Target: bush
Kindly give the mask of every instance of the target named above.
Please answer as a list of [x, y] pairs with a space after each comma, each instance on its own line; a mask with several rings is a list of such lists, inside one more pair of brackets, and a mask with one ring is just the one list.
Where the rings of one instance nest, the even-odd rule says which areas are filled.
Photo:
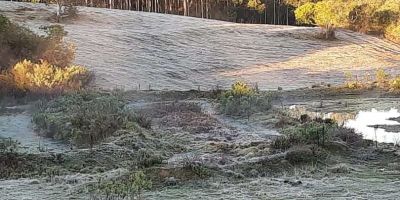
[[305, 24], [315, 24], [314, 17], [314, 13], [315, 3], [309, 2], [306, 3], [298, 7], [295, 11], [295, 16], [298, 23]]
[[203, 179], [208, 177], [211, 175], [211, 171], [209, 169], [204, 163], [202, 159], [195, 155], [186, 155], [188, 156], [184, 157], [183, 164], [183, 169], [187, 170], [191, 172], [198, 177]]
[[11, 85], [15, 88], [24, 92], [35, 92], [46, 93], [54, 91], [75, 90], [81, 89], [89, 82], [90, 78], [90, 74], [86, 68], [79, 66], [70, 66], [62, 68], [57, 66], [51, 65], [46, 61], [42, 61], [41, 63], [33, 63], [25, 59], [24, 61], [17, 63], [7, 74], [3, 75], [4, 81]]
[[376, 71], [376, 82], [378, 87], [385, 87], [387, 85], [388, 81], [390, 78], [390, 74], [386, 73], [382, 68]]
[[346, 79], [345, 83], [345, 87], [351, 89], [357, 89], [362, 87], [362, 85], [361, 81], [360, 81], [356, 78], [354, 78], [352, 73], [348, 72], [346, 73], [345, 74]]
[[59, 67], [63, 67], [71, 65], [75, 57], [75, 48], [74, 44], [65, 42], [64, 38], [67, 34], [63, 27], [59, 25], [53, 25], [49, 26], [42, 27], [40, 28], [44, 29], [47, 34], [43, 41], [40, 45], [38, 49], [38, 54], [36, 60], [41, 59], [39, 60], [44, 60], [50, 63]]
[[385, 37], [395, 42], [400, 42], [400, 26], [399, 24], [395, 25], [397, 24], [392, 24], [386, 28], [385, 33]]
[[151, 189], [152, 185], [152, 181], [147, 178], [143, 171], [138, 171], [128, 177], [124, 177], [120, 180], [110, 181], [103, 183], [99, 183], [96, 187], [97, 192], [105, 194], [105, 199], [142, 199], [142, 194], [144, 190]]
[[368, 88], [376, 87], [387, 90], [400, 90], [400, 76], [394, 77], [396, 78], [391, 78], [392, 76], [384, 71], [383, 69], [378, 69], [375, 76], [375, 80], [371, 80], [373, 79], [367, 73], [364, 79], [360, 80], [356, 77], [355, 77], [350, 73], [346, 73], [346, 78], [345, 87], [349, 89], [353, 89]]
[[400, 88], [400, 76], [397, 77], [390, 82], [390, 88], [393, 90], [399, 90]]
[[317, 1], [307, 2], [301, 4], [295, 11], [296, 21], [301, 24], [306, 24], [317, 25], [324, 29], [325, 33], [324, 37], [327, 39], [334, 37], [334, 31], [336, 27], [347, 28], [365, 33], [384, 34], [387, 38], [398, 42], [400, 38], [396, 27], [400, 19], [400, 4], [398, 0], [361, 0], [357, 1], [335, 0], [321, 0]]
[[289, 134], [288, 135], [284, 135], [280, 136], [273, 140], [271, 148], [276, 149], [286, 150], [293, 146], [301, 143], [301, 138], [297, 137], [297, 135]]
[[18, 62], [24, 59], [32, 60], [33, 62], [37, 62], [40, 60], [44, 60], [53, 65], [64, 67], [70, 65], [74, 59], [75, 49], [73, 45], [64, 41], [63, 37], [67, 34], [62, 27], [58, 25], [43, 27], [48, 35], [40, 36], [28, 29], [13, 23], [9, 19], [0, 14], [0, 71], [5, 70], [14, 65]]
[[126, 128], [127, 124], [134, 122], [133, 112], [129, 110], [125, 109], [125, 104], [122, 100], [122, 98], [117, 95], [83, 91], [76, 93], [64, 95], [52, 101], [39, 103], [37, 109], [33, 115], [33, 121], [38, 129], [46, 136], [67, 141], [72, 141], [74, 144], [88, 146], [92, 147], [96, 143], [110, 136], [117, 130]]
[[162, 162], [162, 157], [158, 155], [157, 155], [150, 149], [140, 149], [138, 150], [137, 161], [137, 165], [141, 167], [150, 167], [157, 164], [161, 164]]
[[152, 182], [149, 180], [147, 178], [143, 172], [144, 171], [139, 171], [135, 173], [131, 176], [132, 184], [132, 185], [134, 192], [135, 192], [138, 199], [142, 199], [141, 195], [142, 195], [143, 190], [150, 189], [152, 186]]
[[271, 107], [271, 102], [269, 96], [259, 94], [256, 88], [254, 88], [245, 83], [241, 82], [237, 82], [233, 84], [231, 89], [225, 92], [222, 96], [220, 100], [222, 112], [228, 115], [239, 116], [249, 116], [254, 113], [259, 112], [268, 111]]
[[324, 146], [331, 141], [333, 137], [334, 129], [335, 125], [328, 122], [329, 120], [325, 121], [320, 122], [314, 121], [302, 124], [299, 124], [283, 129], [282, 134], [284, 135], [275, 139], [272, 144], [272, 147], [276, 149], [281, 149], [285, 150], [290, 148], [296, 145], [303, 144], [308, 144], [320, 146]]

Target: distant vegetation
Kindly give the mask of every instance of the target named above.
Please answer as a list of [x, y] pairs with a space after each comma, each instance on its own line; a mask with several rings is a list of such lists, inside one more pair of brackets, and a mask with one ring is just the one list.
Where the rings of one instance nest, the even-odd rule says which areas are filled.
[[52, 3], [67, 5], [77, 5], [143, 11], [182, 15], [230, 21], [241, 23], [282, 24], [293, 25], [297, 23], [301, 25], [314, 25], [322, 27], [324, 30], [322, 37], [328, 39], [335, 38], [335, 28], [345, 28], [365, 33], [369, 33], [382, 35], [395, 42], [400, 42], [400, 22], [399, 18], [400, 8], [400, 2], [397, 0], [361, 0], [357, 1], [339, 0], [256, 0], [175, 0], [155, 1], [133, 0], [117, 0], [113, 1], [103, 0], [27, 0], [20, 1], [28, 1]]
[[296, 9], [295, 13], [298, 23], [305, 24], [317, 25], [321, 27], [325, 30], [325, 38], [329, 39], [334, 37], [334, 30], [337, 28], [346, 28], [365, 33], [380, 34], [393, 41], [398, 42], [400, 39], [400, 2], [397, 0], [364, 0], [358, 1], [336, 0], [321, 0], [319, 1], [311, 0], [299, 2], [300, 6]]
[[357, 76], [350, 73], [346, 73], [346, 81], [344, 86], [349, 89], [359, 89], [378, 88], [391, 91], [399, 91], [400, 89], [400, 76], [393, 76], [389, 74], [382, 69], [378, 69], [375, 74], [375, 76], [373, 76], [369, 74], [368, 73], [363, 76]]
[[279, 24], [289, 24], [293, 25], [295, 23], [294, 12], [294, 6], [286, 1], [280, 0], [156, 0], [89, 0], [18, 0], [21, 1], [36, 2], [53, 3], [57, 3], [61, 2], [75, 5], [106, 8], [129, 10], [152, 12], [189, 16], [202, 18], [213, 19], [243, 23]]
[[64, 36], [67, 34], [61, 26], [57, 25], [45, 27], [42, 28], [47, 34], [43, 36], [37, 34], [28, 29], [13, 23], [3, 15], [0, 15], [0, 82], [2, 86], [0, 93], [50, 93], [54, 91], [74, 90], [83, 88], [89, 81], [91, 76], [88, 70], [84, 67], [72, 65], [75, 55], [75, 48], [73, 44], [64, 41]]

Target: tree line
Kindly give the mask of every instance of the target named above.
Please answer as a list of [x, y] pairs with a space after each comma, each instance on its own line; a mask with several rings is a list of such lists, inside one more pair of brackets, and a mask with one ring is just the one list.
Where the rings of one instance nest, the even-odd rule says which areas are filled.
[[321, 0], [317, 1], [313, 0], [303, 0], [303, 2], [298, 2], [299, 4], [295, 12], [296, 18], [299, 24], [307, 24], [321, 26], [325, 31], [325, 38], [329, 38], [334, 37], [334, 30], [337, 28], [344, 28], [364, 33], [379, 35], [382, 35], [391, 40], [396, 42], [400, 42], [400, 0], [360, 0], [356, 1], [342, 0]]
[[46, 3], [63, 1], [78, 6], [84, 6], [104, 8], [152, 12], [188, 16], [201, 18], [214, 19], [242, 23], [265, 24], [288, 25], [295, 25], [295, 17], [294, 13], [295, 7], [291, 4], [289, 4], [290, 0], [16, 0], [18, 1], [22, 1]]

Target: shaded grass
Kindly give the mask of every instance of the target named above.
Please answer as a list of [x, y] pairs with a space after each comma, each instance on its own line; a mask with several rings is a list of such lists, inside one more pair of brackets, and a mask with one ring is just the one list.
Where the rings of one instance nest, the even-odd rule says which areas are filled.
[[33, 121], [38, 129], [40, 130], [42, 135], [49, 137], [66, 141], [70, 141], [75, 144], [82, 145], [88, 145], [91, 147], [95, 144], [114, 134], [115, 131], [126, 128], [129, 123], [135, 123], [135, 114], [130, 110], [125, 108], [125, 103], [121, 95], [117, 93], [107, 93], [83, 91], [64, 95], [51, 101], [38, 103], [37, 108], [33, 116]]

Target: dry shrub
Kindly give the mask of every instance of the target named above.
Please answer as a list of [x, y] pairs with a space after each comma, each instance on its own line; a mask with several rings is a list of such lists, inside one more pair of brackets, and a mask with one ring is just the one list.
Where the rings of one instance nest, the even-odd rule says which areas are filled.
[[344, 142], [353, 146], [360, 145], [362, 144], [363, 140], [363, 136], [360, 134], [356, 133], [353, 129], [349, 129], [342, 127], [337, 127], [337, 128], [335, 131], [334, 137], [338, 138]]
[[50, 63], [57, 66], [67, 66], [71, 64], [74, 59], [75, 51], [75, 47], [71, 44], [64, 41], [64, 36], [67, 34], [64, 30], [62, 26], [56, 25], [41, 27], [46, 31], [46, 35], [41, 36], [26, 28], [11, 22], [9, 19], [0, 14], [0, 71], [6, 70], [20, 61], [24, 59], [32, 60], [33, 62], [37, 62], [40, 60], [45, 60]]
[[363, 77], [365, 78], [360, 79], [356, 76], [354, 76], [350, 73], [345, 73], [346, 79], [346, 83], [345, 81], [344, 87], [350, 89], [370, 89], [375, 87], [387, 90], [400, 90], [400, 76], [392, 76], [384, 71], [383, 69], [377, 69], [374, 81], [368, 73]]
[[7, 84], [12, 86], [17, 89], [26, 92], [35, 92], [45, 93], [55, 91], [73, 90], [77, 90], [82, 88], [89, 82], [90, 78], [90, 73], [86, 68], [79, 66], [58, 67], [50, 64], [46, 61], [41, 61], [41, 63], [33, 63], [27, 60], [17, 63], [9, 72], [0, 77], [0, 82], [2, 77]]

